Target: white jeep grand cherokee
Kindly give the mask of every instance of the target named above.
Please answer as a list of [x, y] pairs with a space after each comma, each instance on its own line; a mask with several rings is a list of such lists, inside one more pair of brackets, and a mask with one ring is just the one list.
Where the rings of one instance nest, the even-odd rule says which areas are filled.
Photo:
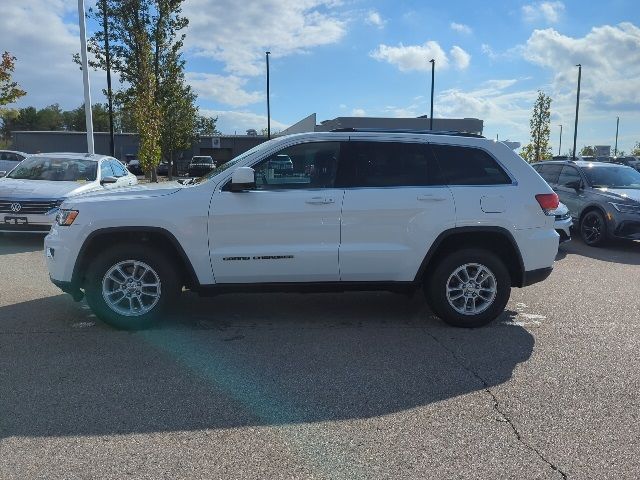
[[[474, 328], [489, 323], [504, 310], [512, 287], [523, 287], [545, 279], [551, 272], [558, 245], [553, 213], [559, 198], [535, 171], [506, 145], [471, 135], [429, 132], [367, 131], [348, 130], [290, 135], [265, 142], [197, 180], [86, 194], [65, 201], [44, 244], [51, 281], [78, 300], [84, 296], [98, 317], [117, 328], [146, 328], [162, 317], [184, 287], [203, 294], [277, 290], [310, 291], [385, 290], [408, 292], [423, 289], [433, 311], [448, 324]], [[272, 160], [288, 156], [293, 162], [293, 169], [272, 169]]]

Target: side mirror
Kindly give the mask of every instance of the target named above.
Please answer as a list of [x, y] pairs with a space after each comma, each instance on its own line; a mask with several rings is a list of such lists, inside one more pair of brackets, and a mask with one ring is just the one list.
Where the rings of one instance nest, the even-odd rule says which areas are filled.
[[6, 171], [0, 171], [0, 178], [5, 177], [7, 173]]
[[231, 192], [238, 192], [255, 189], [256, 187], [255, 176], [255, 172], [253, 168], [247, 167], [238, 167], [233, 173], [230, 188]]
[[565, 185], [566, 187], [576, 189], [574, 190], [579, 190], [582, 188], [582, 184], [580, 180], [576, 180], [568, 182]]
[[116, 183], [119, 180], [115, 177], [111, 176], [106, 176], [108, 177], [105, 177], [100, 181], [101, 185], [112, 184]]

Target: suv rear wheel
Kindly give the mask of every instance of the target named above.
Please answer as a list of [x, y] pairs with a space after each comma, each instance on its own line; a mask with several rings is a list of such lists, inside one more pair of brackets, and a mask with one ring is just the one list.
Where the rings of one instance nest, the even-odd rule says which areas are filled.
[[424, 286], [426, 295], [432, 309], [443, 321], [452, 326], [470, 328], [480, 327], [489, 323], [503, 312], [510, 295], [511, 281], [509, 273], [503, 262], [494, 254], [486, 250], [474, 249], [465, 249], [448, 255], [439, 263]]
[[85, 291], [88, 304], [100, 319], [117, 328], [124, 329], [137, 329], [146, 328], [156, 323], [174, 302], [178, 295], [177, 273], [173, 265], [160, 250], [136, 244], [125, 244], [116, 246], [103, 252], [96, 257], [89, 266], [85, 286]]

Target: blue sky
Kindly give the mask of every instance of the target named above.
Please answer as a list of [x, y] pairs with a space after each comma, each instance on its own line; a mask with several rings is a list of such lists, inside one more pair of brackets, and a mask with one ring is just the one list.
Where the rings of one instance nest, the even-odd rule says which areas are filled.
[[[219, 126], [224, 133], [242, 133], [248, 128], [266, 127], [265, 67], [264, 50], [271, 50], [271, 100], [272, 128], [279, 130], [315, 112], [319, 121], [344, 115], [415, 117], [429, 112], [430, 58], [436, 58], [435, 117], [475, 117], [485, 120], [485, 136], [528, 142], [529, 119], [538, 88], [552, 97], [552, 147], [557, 153], [559, 125], [563, 124], [563, 154], [572, 144], [578, 62], [584, 64], [577, 147], [589, 144], [610, 144], [614, 142], [616, 116], [620, 116], [619, 148], [629, 151], [640, 138], [640, 17], [636, 2], [616, 0], [605, 2], [556, 1], [454, 1], [450, 2], [330, 0], [186, 0], [183, 13], [190, 19], [185, 53], [188, 79], [198, 94], [201, 111], [219, 117]], [[82, 103], [81, 73], [71, 62], [71, 54], [79, 49], [76, 0], [16, 0], [0, 4], [0, 44], [19, 58], [15, 77], [29, 93], [18, 105], [44, 106], [55, 102], [68, 109]], [[93, 98], [103, 102], [104, 73], [92, 73]]]

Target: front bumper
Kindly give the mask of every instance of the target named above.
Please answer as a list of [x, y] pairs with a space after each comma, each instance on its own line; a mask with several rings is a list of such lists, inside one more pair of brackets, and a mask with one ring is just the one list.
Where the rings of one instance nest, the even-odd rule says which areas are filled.
[[81, 290], [71, 282], [62, 281], [56, 280], [50, 277], [51, 282], [56, 286], [62, 290], [62, 291], [71, 295], [75, 301], [81, 301], [84, 297], [84, 292]]
[[561, 220], [555, 220], [554, 224], [554, 228], [560, 237], [559, 242], [562, 243], [571, 240], [571, 234], [570, 229], [573, 224], [571, 217]]
[[50, 228], [54, 221], [55, 215], [36, 214], [4, 213], [0, 213], [0, 232], [33, 233], [38, 233], [43, 234], [49, 232]]
[[635, 240], [640, 240], [640, 221], [635, 220], [623, 220], [618, 224], [613, 233], [614, 237]]
[[551, 275], [553, 267], [547, 267], [543, 268], [524, 272], [523, 279], [523, 287], [524, 287], [543, 281]]

